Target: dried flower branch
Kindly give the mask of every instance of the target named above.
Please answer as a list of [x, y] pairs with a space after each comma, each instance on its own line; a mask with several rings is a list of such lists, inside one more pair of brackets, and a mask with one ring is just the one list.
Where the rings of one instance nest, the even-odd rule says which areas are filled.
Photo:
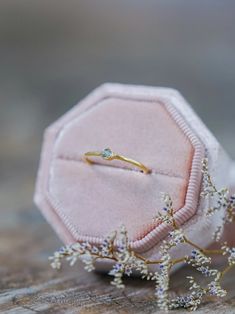
[[[65, 246], [58, 251], [50, 258], [52, 267], [56, 269], [60, 269], [62, 260], [67, 260], [72, 267], [78, 259], [83, 262], [88, 272], [94, 270], [96, 261], [107, 259], [112, 261], [113, 265], [109, 275], [113, 276], [111, 284], [119, 288], [124, 288], [123, 278], [125, 275], [130, 276], [134, 271], [140, 273], [141, 277], [155, 282], [155, 293], [157, 300], [158, 307], [163, 310], [167, 310], [183, 308], [195, 311], [206, 296], [225, 297], [226, 291], [221, 287], [221, 283], [224, 276], [231, 268], [235, 266], [235, 248], [231, 248], [225, 243], [222, 244], [220, 249], [212, 250], [201, 248], [196, 243], [192, 242], [177, 224], [174, 218], [174, 212], [172, 198], [167, 194], [163, 194], [162, 197], [164, 203], [164, 207], [162, 213], [158, 213], [155, 218], [162, 222], [169, 224], [172, 228], [167, 239], [163, 241], [160, 250], [160, 256], [159, 260], [149, 260], [133, 251], [129, 245], [127, 231], [123, 225], [118, 232], [114, 232], [104, 240], [101, 246], [95, 246], [88, 243], [75, 243], [69, 246]], [[235, 196], [229, 197], [229, 193], [227, 189], [217, 190], [213, 182], [209, 173], [207, 159], [204, 159], [202, 164], [203, 180], [203, 188], [202, 197], [209, 198], [213, 206], [208, 209], [207, 216], [210, 216], [219, 211], [223, 210], [224, 216], [222, 224], [217, 227], [214, 237], [216, 241], [220, 240], [224, 224], [228, 223], [235, 222]], [[180, 263], [184, 263], [189, 265], [197, 271], [203, 276], [207, 278], [208, 282], [205, 286], [201, 286], [192, 276], [187, 277], [190, 285], [188, 294], [172, 299], [169, 296], [170, 271], [173, 266]], [[171, 254], [171, 250], [179, 245], [185, 244], [192, 247], [191, 255], [182, 257], [177, 259], [172, 259]], [[211, 256], [217, 254], [227, 256], [227, 264], [222, 271], [211, 268], [212, 262]], [[151, 272], [148, 267], [153, 264], [158, 265], [157, 271]]]

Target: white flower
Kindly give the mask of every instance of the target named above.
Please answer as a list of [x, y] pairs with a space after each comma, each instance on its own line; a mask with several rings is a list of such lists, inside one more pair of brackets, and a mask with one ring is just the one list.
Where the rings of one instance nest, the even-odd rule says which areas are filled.
[[162, 193], [161, 194], [162, 201], [163, 201], [165, 206], [162, 209], [162, 211], [165, 213], [163, 214], [159, 212], [157, 214], [154, 218], [154, 220], [158, 220], [165, 223], [173, 225], [174, 221], [174, 217], [173, 216], [174, 212], [173, 207], [173, 203], [171, 197], [168, 195], [170, 194]]
[[113, 247], [113, 243], [115, 239], [116, 235], [116, 232], [112, 232], [109, 236], [104, 239], [102, 244], [100, 248], [100, 255], [103, 257], [112, 257], [111, 251]]
[[230, 205], [233, 206], [231, 207], [235, 209], [235, 194], [231, 196], [230, 199]]
[[162, 261], [160, 265], [159, 264], [160, 271], [155, 273], [154, 276], [156, 284], [155, 290], [155, 294], [157, 297], [157, 303], [159, 308], [166, 311], [168, 310], [169, 302], [168, 294], [169, 286], [169, 275], [170, 263], [171, 259], [170, 255], [166, 252], [165, 253], [164, 249], [160, 252], [164, 254], [160, 256]]
[[111, 284], [115, 286], [120, 289], [124, 288], [126, 286], [123, 283], [122, 279], [124, 270], [124, 268], [122, 264], [121, 264], [118, 263], [114, 265], [113, 269], [109, 274], [113, 276], [114, 276], [114, 278], [111, 282]]
[[212, 282], [208, 284], [209, 294], [213, 296], [222, 297], [226, 296], [227, 293], [226, 290], [222, 289], [219, 282], [217, 281], [212, 281]]
[[203, 180], [203, 190], [201, 194], [202, 197], [207, 197], [212, 196], [218, 191], [212, 182], [211, 178], [209, 174], [208, 165], [208, 159], [206, 158], [204, 158], [202, 162], [202, 166]]
[[172, 231], [169, 234], [170, 238], [169, 243], [170, 243], [172, 247], [184, 242], [185, 242], [185, 237], [182, 229], [176, 229]]
[[205, 277], [214, 276], [218, 274], [218, 270], [214, 269], [211, 269], [207, 266], [201, 266], [196, 269], [201, 272]]
[[117, 273], [119, 272], [123, 273], [123, 268], [124, 270], [123, 264], [119, 263], [115, 263], [112, 269], [109, 273], [109, 275], [115, 276], [116, 274]]
[[89, 273], [90, 272], [95, 269], [94, 264], [93, 264], [95, 260], [95, 259], [89, 251], [87, 249], [86, 253], [80, 256], [81, 261], [85, 264], [85, 271], [86, 269]]
[[235, 265], [235, 248], [231, 248], [233, 249], [230, 249], [230, 255], [228, 259], [229, 263], [229, 265]]
[[226, 242], [225, 244], [224, 242], [224, 244], [221, 249], [224, 251], [223, 254], [224, 255], [228, 255], [228, 262], [230, 266], [233, 265], [235, 265], [235, 247], [231, 248], [228, 247]]
[[223, 225], [220, 225], [219, 227], [218, 225], [213, 235], [213, 239], [217, 242], [219, 242], [222, 236], [223, 232]]
[[49, 260], [53, 262], [51, 262], [51, 268], [59, 270], [61, 267], [61, 260], [65, 257], [69, 256], [69, 255], [73, 254], [74, 251], [73, 250], [70, 246], [67, 246], [63, 247], [58, 251], [55, 252], [53, 256], [49, 257]]
[[195, 267], [197, 266], [201, 266], [208, 263], [211, 263], [211, 259], [212, 258], [208, 257], [200, 251], [196, 249], [195, 249], [191, 251], [191, 256], [188, 257], [187, 262], [189, 264], [190, 264]]

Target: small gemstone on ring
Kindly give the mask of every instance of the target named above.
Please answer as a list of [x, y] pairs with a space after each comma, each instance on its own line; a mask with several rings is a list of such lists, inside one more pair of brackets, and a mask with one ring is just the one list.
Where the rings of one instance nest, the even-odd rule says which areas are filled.
[[107, 148], [102, 151], [102, 156], [104, 159], [108, 159], [112, 158], [113, 154], [112, 150], [109, 148]]

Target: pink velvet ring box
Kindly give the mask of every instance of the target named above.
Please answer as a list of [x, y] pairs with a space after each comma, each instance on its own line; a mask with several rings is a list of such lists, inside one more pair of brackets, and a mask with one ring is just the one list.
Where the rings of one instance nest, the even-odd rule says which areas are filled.
[[[125, 225], [129, 236], [130, 246], [137, 252], [151, 259], [157, 259], [161, 242], [168, 234], [170, 226], [154, 221], [153, 218], [162, 207], [161, 192], [170, 193], [174, 203], [176, 221], [180, 224], [190, 238], [202, 246], [207, 246], [210, 242], [215, 228], [223, 217], [221, 212], [207, 219], [205, 213], [209, 206], [208, 201], [200, 197], [202, 182], [202, 159], [208, 157], [210, 172], [218, 187], [230, 187], [235, 176], [233, 163], [218, 142], [180, 94], [174, 89], [114, 84], [105, 84], [94, 91], [46, 130], [36, 188], [35, 201], [64, 244], [88, 241], [99, 246], [107, 235]], [[84, 153], [88, 151], [100, 151], [109, 146], [116, 152], [141, 162], [152, 169], [151, 174], [144, 174], [132, 165], [119, 161], [106, 161], [99, 157], [91, 167], [84, 160]], [[180, 253], [178, 249], [172, 254], [176, 257], [188, 253], [185, 245]]]

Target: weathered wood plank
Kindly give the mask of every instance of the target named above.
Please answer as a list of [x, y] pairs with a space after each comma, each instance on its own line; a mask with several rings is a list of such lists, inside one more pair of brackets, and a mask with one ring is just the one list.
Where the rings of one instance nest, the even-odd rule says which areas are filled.
[[[154, 313], [157, 311], [156, 302], [153, 294], [154, 290], [153, 284], [139, 279], [130, 279], [126, 280], [127, 287], [124, 291], [118, 290], [114, 287], [109, 285], [110, 277], [99, 273], [88, 273], [84, 271], [82, 265], [76, 265], [73, 269], [66, 265], [63, 270], [59, 272], [52, 270], [49, 265], [47, 258], [53, 250], [58, 245], [58, 241], [46, 223], [41, 219], [33, 226], [21, 224], [21, 228], [6, 230], [0, 234], [1, 238], [1, 243], [6, 243], [9, 245], [1, 245], [0, 270], [1, 277], [0, 290], [0, 306], [1, 312], [8, 313], [79, 313], [87, 314], [95, 313]], [[206, 302], [198, 313], [211, 313], [212, 309], [216, 313], [235, 313], [235, 294], [234, 283], [235, 270], [225, 278], [224, 285], [231, 291], [225, 301], [221, 302], [217, 300], [211, 303]], [[184, 283], [184, 279], [187, 274], [189, 269], [185, 267], [173, 275], [173, 283], [172, 288], [175, 294], [183, 291]]]

